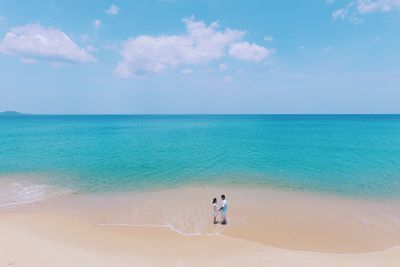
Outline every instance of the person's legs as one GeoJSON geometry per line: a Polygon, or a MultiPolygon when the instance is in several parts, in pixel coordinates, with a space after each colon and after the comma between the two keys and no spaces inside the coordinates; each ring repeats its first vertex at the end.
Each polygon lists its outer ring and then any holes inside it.
{"type": "Polygon", "coordinates": [[[222,213],[221,215],[222,219],[221,225],[222,224],[224,225],[227,224],[226,217],[226,213],[222,213]]]}
{"type": "Polygon", "coordinates": [[[214,224],[217,224],[217,218],[218,217],[214,216],[214,224]]]}

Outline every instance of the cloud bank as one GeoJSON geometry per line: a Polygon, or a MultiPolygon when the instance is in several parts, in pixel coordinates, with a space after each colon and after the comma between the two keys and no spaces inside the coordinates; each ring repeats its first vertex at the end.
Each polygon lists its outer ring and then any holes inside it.
{"type": "Polygon", "coordinates": [[[266,48],[255,44],[251,44],[247,42],[241,42],[233,44],[232,44],[229,50],[229,54],[239,59],[247,61],[253,61],[257,62],[261,61],[271,54],[273,52],[271,51],[266,48]]]}
{"type": "Polygon", "coordinates": [[[369,13],[378,12],[388,12],[394,10],[400,10],[400,0],[354,0],[349,3],[346,7],[339,9],[332,13],[333,19],[349,19],[354,22],[358,22],[363,21],[359,17],[360,15],[369,13]]]}
{"type": "Polygon", "coordinates": [[[4,53],[18,56],[22,59],[33,61],[34,60],[46,60],[56,62],[85,63],[88,62],[95,62],[96,60],[93,56],[88,53],[85,49],[81,48],[60,29],[44,27],[39,24],[29,24],[11,28],[0,42],[0,53],[4,53]]]}
{"type": "Polygon", "coordinates": [[[232,29],[219,30],[219,26],[218,22],[214,22],[207,26],[203,21],[199,21],[193,18],[183,19],[186,29],[186,33],[182,35],[171,35],[151,36],[143,35],[129,39],[122,44],[120,54],[122,58],[118,63],[115,72],[119,75],[124,77],[150,73],[160,73],[169,68],[175,68],[181,65],[189,65],[206,63],[218,59],[229,56],[242,60],[258,62],[271,55],[272,51],[267,48],[246,42],[241,41],[246,32],[240,30],[232,29]]]}

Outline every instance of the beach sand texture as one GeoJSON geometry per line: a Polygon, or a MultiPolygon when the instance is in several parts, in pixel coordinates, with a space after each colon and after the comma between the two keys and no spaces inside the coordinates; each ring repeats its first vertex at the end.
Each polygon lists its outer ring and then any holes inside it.
{"type": "Polygon", "coordinates": [[[135,227],[131,228],[98,226],[64,216],[40,213],[1,215],[0,228],[0,266],[30,266],[34,267],[51,266],[143,266],[302,266],[306,267],[313,266],[399,266],[400,258],[400,248],[394,248],[380,252],[355,254],[343,254],[321,253],[281,249],[243,240],[219,236],[201,237],[187,237],[162,228],[135,227]]]}
{"type": "Polygon", "coordinates": [[[68,194],[37,203],[1,210],[0,218],[0,266],[186,266],[370,266],[400,266],[400,248],[396,247],[400,242],[399,205],[394,201],[367,201],[304,193],[254,189],[230,188],[225,190],[230,205],[229,224],[225,226],[212,224],[210,195],[216,195],[220,188],[178,188],[169,190],[142,192],[133,195],[92,195],[68,194]],[[126,217],[135,210],[141,210],[141,216],[126,217]],[[139,223],[143,226],[123,225],[123,221],[139,223]],[[174,223],[171,219],[179,214],[181,218],[174,223]],[[194,224],[204,216],[205,221],[194,224]],[[180,210],[172,209],[181,203],[180,210]],[[188,224],[179,224],[186,219],[188,224]],[[128,213],[121,214],[122,209],[128,213]]]}

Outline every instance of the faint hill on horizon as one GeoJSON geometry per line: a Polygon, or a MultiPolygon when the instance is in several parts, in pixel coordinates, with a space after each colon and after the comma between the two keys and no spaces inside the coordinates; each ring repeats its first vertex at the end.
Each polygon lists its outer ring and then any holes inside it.
{"type": "Polygon", "coordinates": [[[18,111],[3,111],[5,112],[0,112],[0,116],[16,116],[25,115],[29,115],[29,114],[17,112],[18,111]]]}

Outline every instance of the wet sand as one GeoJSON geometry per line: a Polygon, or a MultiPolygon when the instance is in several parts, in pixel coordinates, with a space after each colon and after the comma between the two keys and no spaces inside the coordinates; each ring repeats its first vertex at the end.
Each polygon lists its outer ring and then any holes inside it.
{"type": "Polygon", "coordinates": [[[143,227],[100,226],[67,216],[44,213],[7,212],[0,214],[0,266],[29,266],[33,267],[52,266],[68,267],[73,266],[202,266],[295,266],[303,267],[316,266],[383,266],[388,267],[397,266],[400,261],[400,248],[394,248],[379,252],[355,254],[341,254],[298,251],[277,248],[257,243],[221,236],[201,236],[191,237],[182,235],[165,228],[143,227]]]}
{"type": "Polygon", "coordinates": [[[400,245],[400,203],[396,200],[375,200],[353,199],[309,193],[269,190],[271,189],[241,188],[193,187],[180,188],[156,191],[106,194],[78,194],[52,199],[35,207],[29,207],[27,211],[52,212],[75,216],[94,223],[106,225],[163,226],[184,235],[192,236],[222,235],[282,248],[312,251],[340,253],[355,253],[379,251],[400,245]],[[218,197],[222,191],[227,195],[229,206],[228,219],[230,223],[226,226],[212,224],[212,214],[211,201],[214,196],[218,197]]]}

